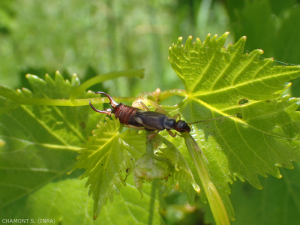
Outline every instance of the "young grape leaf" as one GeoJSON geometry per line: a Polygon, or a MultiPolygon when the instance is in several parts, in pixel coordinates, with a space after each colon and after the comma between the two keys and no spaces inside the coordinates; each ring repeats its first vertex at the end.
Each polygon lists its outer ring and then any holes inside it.
{"type": "MultiPolygon", "coordinates": [[[[98,219],[95,221],[92,216],[93,212],[93,199],[87,195],[87,191],[84,187],[85,180],[80,180],[72,174],[72,178],[64,174],[63,176],[53,182],[48,182],[32,193],[23,198],[15,201],[2,209],[1,212],[1,221],[6,222],[2,219],[20,219],[29,218],[30,223],[38,223],[39,219],[51,219],[53,224],[97,224],[101,225],[110,224],[120,224],[120,221],[125,224],[148,224],[148,219],[150,215],[151,188],[151,184],[145,184],[143,188],[143,200],[140,196],[140,192],[135,188],[132,176],[127,179],[127,186],[121,189],[120,194],[114,198],[114,202],[106,205],[101,212],[98,219]]],[[[161,220],[159,213],[154,213],[152,218],[154,224],[160,224],[161,220]]],[[[159,207],[157,199],[154,203],[154,207],[159,207]]]]}
{"type": "Polygon", "coordinates": [[[78,158],[78,162],[73,170],[77,168],[85,168],[85,173],[80,177],[82,178],[89,177],[85,187],[89,187],[89,194],[93,196],[94,202],[94,219],[96,219],[101,209],[107,202],[108,198],[112,201],[114,192],[119,193],[122,185],[126,185],[126,181],[127,177],[134,168],[135,161],[145,152],[146,142],[146,136],[141,134],[138,135],[136,131],[128,130],[121,132],[122,128],[120,124],[119,120],[106,118],[106,123],[100,122],[97,129],[93,130],[93,136],[89,138],[90,139],[78,158]]]}
{"type": "Polygon", "coordinates": [[[193,206],[194,204],[196,194],[199,194],[201,191],[201,189],[197,183],[192,170],[188,161],[189,157],[188,154],[183,156],[184,150],[182,149],[186,149],[185,143],[183,143],[181,138],[175,138],[171,137],[166,131],[160,133],[164,138],[160,137],[162,144],[159,148],[159,151],[156,152],[156,155],[167,159],[171,162],[175,169],[173,174],[171,174],[170,178],[170,186],[173,188],[175,184],[179,184],[179,190],[186,193],[189,201],[189,204],[193,206]]]}
{"type": "Polygon", "coordinates": [[[10,109],[2,111],[0,118],[1,123],[0,136],[4,143],[1,147],[0,163],[2,168],[0,171],[1,183],[0,187],[1,191],[0,200],[2,207],[25,196],[27,196],[40,187],[64,174],[71,169],[76,160],[77,151],[81,149],[81,145],[86,141],[87,137],[86,131],[82,125],[87,123],[88,108],[47,106],[22,105],[18,104],[18,99],[26,99],[30,102],[38,98],[42,98],[46,100],[52,98],[66,98],[68,90],[72,89],[72,85],[62,79],[61,75],[57,73],[54,81],[46,75],[46,81],[31,75],[27,77],[34,90],[33,93],[26,89],[15,91],[2,87],[0,91],[2,96],[7,96],[0,98],[0,104],[2,109],[10,109]]]}
{"type": "Polygon", "coordinates": [[[300,104],[300,100],[286,96],[279,96],[285,88],[288,81],[300,76],[300,66],[272,66],[273,59],[260,59],[263,50],[255,50],[249,54],[243,54],[246,38],[242,37],[236,44],[223,48],[228,32],[219,38],[215,36],[211,39],[209,34],[203,43],[198,39],[193,43],[191,35],[184,46],[180,37],[177,44],[170,47],[169,58],[172,67],[178,76],[182,79],[187,91],[186,97],[179,106],[182,113],[187,121],[191,122],[233,115],[240,116],[193,124],[193,135],[210,163],[206,165],[211,179],[217,188],[228,211],[232,207],[227,194],[231,192],[227,184],[238,177],[243,181],[247,180],[257,188],[262,188],[258,179],[257,174],[264,176],[268,173],[278,178],[281,177],[278,166],[293,168],[291,161],[300,161],[299,128],[300,114],[296,111],[300,104]]]}
{"type": "MultiPolygon", "coordinates": [[[[94,113],[89,106],[81,106],[71,107],[55,105],[57,100],[66,105],[63,101],[68,101],[71,93],[80,83],[77,77],[73,76],[72,81],[65,80],[58,72],[54,80],[48,76],[44,80],[29,74],[27,78],[32,87],[33,91],[25,89],[15,91],[5,87],[0,87],[0,104],[1,108],[0,115],[0,162],[1,166],[0,173],[1,180],[0,189],[0,200],[1,214],[12,215],[8,218],[41,218],[42,214],[49,218],[53,218],[57,221],[74,221],[75,215],[79,215],[78,211],[84,212],[84,218],[76,220],[77,224],[83,224],[78,221],[92,219],[92,210],[84,211],[89,203],[87,192],[80,183],[83,191],[76,194],[79,184],[71,181],[78,178],[82,171],[77,171],[68,177],[65,173],[72,169],[76,163],[76,156],[78,156],[78,150],[82,149],[87,140],[98,121],[103,119],[105,115],[94,113]],[[48,104],[53,102],[52,106],[42,104],[48,104]],[[72,198],[67,194],[71,193],[72,198]],[[19,104],[23,102],[28,104],[19,104]]],[[[146,184],[143,189],[144,200],[141,200],[138,190],[133,191],[132,179],[127,182],[128,188],[123,188],[121,194],[122,204],[128,207],[128,216],[118,213],[126,220],[133,224],[139,222],[146,225],[149,216],[150,186],[146,184]]],[[[143,147],[135,146],[135,138],[132,132],[127,131],[119,135],[123,139],[121,144],[127,146],[126,150],[138,149],[143,147]],[[128,138],[130,133],[133,138],[128,138]]],[[[116,223],[117,217],[111,219],[111,211],[109,206],[102,214],[101,221],[108,221],[116,223]]],[[[125,166],[125,161],[119,160],[108,166],[108,170],[119,164],[125,166]]],[[[101,193],[101,197],[106,196],[111,199],[109,195],[114,188],[110,188],[101,193]]],[[[113,160],[123,153],[128,154],[124,151],[119,152],[115,148],[113,160]]],[[[156,222],[160,217],[157,210],[151,215],[156,222]]],[[[96,96],[88,93],[83,97],[87,98],[96,96]]],[[[113,182],[107,184],[108,188],[114,186],[113,182]]],[[[120,201],[116,200],[116,207],[120,201]]],[[[145,145],[145,138],[142,143],[145,145]]],[[[126,176],[126,171],[122,173],[126,176]]],[[[116,187],[121,184],[117,183],[116,187]]]]}

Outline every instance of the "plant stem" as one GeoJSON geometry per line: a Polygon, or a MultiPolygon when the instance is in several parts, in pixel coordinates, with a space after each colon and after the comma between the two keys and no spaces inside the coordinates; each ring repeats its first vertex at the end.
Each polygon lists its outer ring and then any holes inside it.
{"type": "MultiPolygon", "coordinates": [[[[20,105],[41,105],[64,106],[81,106],[89,104],[87,99],[75,99],[79,94],[83,92],[88,88],[98,83],[104,82],[104,81],[116,78],[123,76],[124,77],[138,77],[142,78],[144,69],[132,69],[134,70],[129,70],[109,73],[93,77],[76,88],[71,94],[69,99],[58,99],[36,98],[26,98],[19,95],[7,89],[3,88],[0,89],[0,95],[6,98],[10,99],[14,101],[13,105],[7,106],[7,109],[1,111],[5,112],[11,110],[12,107],[16,107],[20,105]]],[[[109,102],[107,98],[92,98],[91,100],[96,103],[100,103],[109,102]]],[[[130,97],[132,98],[114,98],[118,101],[122,101],[133,102],[136,98],[130,97]]]]}
{"type": "Polygon", "coordinates": [[[186,97],[187,95],[186,91],[182,89],[173,89],[165,91],[164,91],[160,93],[159,97],[160,101],[162,101],[169,97],[176,95],[186,97]]]}
{"type": "Polygon", "coordinates": [[[148,225],[152,225],[153,223],[154,211],[155,207],[155,203],[157,187],[158,183],[157,179],[153,179],[151,187],[151,191],[150,200],[149,210],[148,225]]]}
{"type": "MultiPolygon", "coordinates": [[[[153,224],[153,220],[154,212],[155,202],[157,186],[158,184],[157,179],[153,179],[152,181],[151,190],[150,201],[149,210],[148,225],[152,225],[153,224]]],[[[147,141],[146,148],[146,154],[148,154],[154,156],[154,154],[153,143],[151,141],[147,141]]],[[[148,131],[145,133],[148,135],[151,133],[148,131]]]]}
{"type": "Polygon", "coordinates": [[[79,86],[71,93],[70,97],[70,101],[71,101],[73,105],[82,105],[76,98],[77,96],[83,92],[88,88],[96,84],[101,83],[105,81],[120,77],[138,77],[142,78],[144,74],[144,69],[131,69],[133,70],[120,71],[116,72],[112,72],[105,74],[101,74],[103,75],[96,76],[88,80],[79,86]]]}

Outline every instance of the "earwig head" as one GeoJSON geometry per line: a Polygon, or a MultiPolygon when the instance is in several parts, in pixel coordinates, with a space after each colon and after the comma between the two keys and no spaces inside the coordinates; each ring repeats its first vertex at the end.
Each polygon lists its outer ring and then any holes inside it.
{"type": "Polygon", "coordinates": [[[184,121],[182,120],[178,120],[176,123],[175,127],[172,129],[174,129],[179,132],[185,132],[189,133],[191,130],[190,126],[184,121]]]}

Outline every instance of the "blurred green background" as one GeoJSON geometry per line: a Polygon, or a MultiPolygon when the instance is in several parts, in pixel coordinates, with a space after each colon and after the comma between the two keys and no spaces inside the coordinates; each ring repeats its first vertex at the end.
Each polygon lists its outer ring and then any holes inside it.
{"type": "MultiPolygon", "coordinates": [[[[280,65],[287,65],[300,64],[300,9],[299,0],[239,0],[204,0],[200,1],[194,0],[181,1],[163,0],[148,1],[128,0],[92,0],[88,1],[76,0],[54,0],[48,1],[20,0],[13,1],[7,0],[0,0],[0,84],[14,88],[29,87],[24,75],[28,73],[37,75],[42,78],[48,72],[52,77],[55,71],[59,70],[67,80],[74,73],[78,74],[82,82],[96,75],[109,72],[137,68],[145,68],[145,79],[127,79],[123,78],[103,83],[104,87],[113,96],[134,96],[143,91],[153,91],[159,87],[162,91],[175,88],[183,88],[181,81],[175,74],[168,62],[168,47],[182,35],[185,41],[189,34],[199,38],[203,41],[208,33],[222,35],[226,30],[230,32],[228,43],[234,43],[242,36],[247,35],[245,51],[249,52],[255,49],[263,49],[265,53],[262,57],[274,57],[276,63],[280,65]]],[[[185,219],[190,224],[198,224],[202,213],[198,209],[186,207],[186,199],[177,196],[176,193],[167,200],[169,207],[164,214],[167,219],[167,224],[181,224],[185,219]]],[[[234,191],[232,197],[238,219],[238,213],[242,208],[239,204],[249,204],[250,198],[247,202],[235,201],[234,191]]],[[[300,96],[299,81],[295,80],[291,91],[294,96],[300,96]]],[[[247,187],[254,191],[260,193],[252,187],[247,187]]],[[[98,91],[100,87],[96,88],[92,91],[98,91]]]]}
{"type": "Polygon", "coordinates": [[[226,0],[222,1],[210,0],[199,1],[195,0],[181,1],[168,0],[142,1],[131,0],[127,1],[103,0],[93,0],[89,1],[69,0],[36,1],[30,0],[16,1],[0,0],[0,83],[14,88],[27,87],[24,75],[30,73],[43,77],[46,72],[53,76],[54,71],[58,70],[67,78],[75,72],[83,81],[94,75],[114,71],[135,68],[145,68],[145,76],[144,80],[130,79],[120,79],[105,84],[112,95],[129,96],[134,96],[143,91],[154,91],[158,86],[163,90],[184,87],[172,71],[167,59],[169,46],[176,41],[179,36],[183,36],[184,40],[190,35],[204,39],[208,33],[221,35],[228,30],[231,34],[227,42],[234,42],[244,34],[248,37],[246,51],[250,52],[255,49],[260,48],[265,51],[264,57],[273,57],[277,60],[293,64],[299,63],[299,38],[300,34],[299,23],[299,17],[300,11],[296,0],[288,0],[284,1],[276,0],[244,1],[226,0]]]}

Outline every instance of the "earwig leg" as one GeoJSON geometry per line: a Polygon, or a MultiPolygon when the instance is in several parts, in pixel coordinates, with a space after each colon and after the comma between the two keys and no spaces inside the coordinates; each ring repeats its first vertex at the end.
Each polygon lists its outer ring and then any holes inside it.
{"type": "Polygon", "coordinates": [[[167,132],[168,132],[170,136],[175,137],[176,137],[177,133],[174,134],[171,130],[167,130],[167,132]]]}
{"type": "Polygon", "coordinates": [[[168,116],[168,114],[162,107],[157,104],[155,104],[156,110],[154,111],[159,112],[165,114],[167,114],[168,116]]]}
{"type": "Polygon", "coordinates": [[[155,131],[157,132],[147,135],[147,139],[150,139],[146,142],[148,143],[154,139],[155,137],[159,132],[160,131],[155,131]]]}
{"type": "Polygon", "coordinates": [[[139,103],[142,109],[147,111],[151,111],[150,110],[141,100],[139,103]]]}
{"type": "Polygon", "coordinates": [[[176,133],[174,134],[171,130],[167,130],[167,132],[168,132],[170,136],[175,137],[176,137],[177,135],[181,137],[183,136],[178,133],[176,133]]]}

